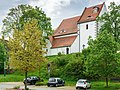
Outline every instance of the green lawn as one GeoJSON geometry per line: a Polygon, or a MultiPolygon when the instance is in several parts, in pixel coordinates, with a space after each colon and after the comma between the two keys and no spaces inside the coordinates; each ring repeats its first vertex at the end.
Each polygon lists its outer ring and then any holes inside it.
{"type": "Polygon", "coordinates": [[[25,76],[19,75],[14,75],[10,74],[5,76],[4,75],[0,75],[0,82],[16,82],[23,81],[24,77],[25,76]]]}
{"type": "Polygon", "coordinates": [[[103,81],[93,81],[95,82],[91,82],[92,86],[92,88],[90,89],[95,90],[120,90],[120,82],[109,82],[109,87],[107,89],[105,86],[105,82],[103,81]]]}

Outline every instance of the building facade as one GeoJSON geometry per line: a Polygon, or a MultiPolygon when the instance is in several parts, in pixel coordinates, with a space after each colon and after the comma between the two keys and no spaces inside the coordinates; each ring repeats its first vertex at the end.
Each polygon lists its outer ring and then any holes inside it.
{"type": "Polygon", "coordinates": [[[81,52],[83,48],[87,48],[88,46],[88,39],[90,36],[94,39],[96,38],[97,34],[102,23],[100,23],[96,21],[97,17],[102,15],[103,13],[107,11],[105,4],[106,3],[101,4],[95,6],[89,7],[87,8],[86,6],[81,16],[71,17],[73,18],[64,19],[59,26],[55,31],[53,35],[48,38],[50,39],[46,42],[48,42],[46,52],[47,50],[47,56],[53,55],[57,55],[58,53],[67,54],[79,52],[81,52]]]}

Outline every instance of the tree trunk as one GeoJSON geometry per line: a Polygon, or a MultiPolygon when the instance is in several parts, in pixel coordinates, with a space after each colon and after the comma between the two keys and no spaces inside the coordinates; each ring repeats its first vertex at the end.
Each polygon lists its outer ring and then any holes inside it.
{"type": "Polygon", "coordinates": [[[25,71],[25,90],[27,90],[27,71],[25,71]]]}
{"type": "Polygon", "coordinates": [[[39,67],[39,78],[40,76],[40,65],[39,67]]]}
{"type": "Polygon", "coordinates": [[[106,77],[106,87],[108,87],[108,77],[106,77]]]}

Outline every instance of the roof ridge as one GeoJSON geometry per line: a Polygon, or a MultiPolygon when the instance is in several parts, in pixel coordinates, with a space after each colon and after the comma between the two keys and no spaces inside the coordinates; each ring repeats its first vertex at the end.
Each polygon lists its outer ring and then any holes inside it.
{"type": "Polygon", "coordinates": [[[76,16],[63,19],[64,20],[71,19],[79,17],[81,17],[81,15],[77,16],[76,16]]]}
{"type": "Polygon", "coordinates": [[[106,2],[102,2],[104,3],[94,5],[89,7],[85,7],[87,8],[91,8],[99,5],[102,5],[106,2]]]}
{"type": "Polygon", "coordinates": [[[87,8],[88,7],[85,7],[83,12],[81,16],[77,22],[78,24],[81,19],[84,13],[87,8]]]}

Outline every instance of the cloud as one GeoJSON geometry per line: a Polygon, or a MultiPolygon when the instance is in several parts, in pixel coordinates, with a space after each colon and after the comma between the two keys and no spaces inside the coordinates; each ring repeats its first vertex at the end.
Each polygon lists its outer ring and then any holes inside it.
{"type": "Polygon", "coordinates": [[[60,15],[60,11],[62,8],[67,6],[70,5],[71,0],[39,0],[37,1],[30,1],[30,3],[29,4],[33,6],[39,6],[44,10],[42,11],[46,11],[44,12],[49,16],[53,17],[54,18],[58,16],[56,15],[60,15]]]}
{"type": "Polygon", "coordinates": [[[2,24],[2,20],[4,19],[8,12],[10,8],[17,6],[19,4],[29,4],[33,6],[37,6],[42,8],[42,9],[46,14],[47,16],[51,18],[51,20],[53,27],[55,27],[59,25],[60,21],[61,21],[65,18],[71,17],[73,16],[80,15],[82,11],[83,11],[85,7],[87,7],[99,4],[105,2],[107,7],[108,6],[110,5],[110,2],[114,1],[117,3],[115,4],[120,4],[120,0],[10,0],[12,1],[6,0],[2,0],[0,4],[0,12],[3,12],[1,13],[0,14],[0,25],[2,24]]]}

